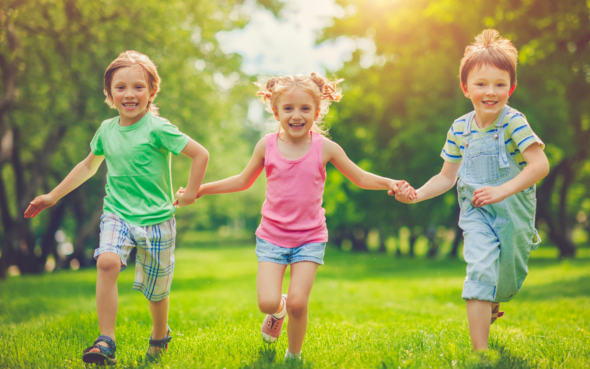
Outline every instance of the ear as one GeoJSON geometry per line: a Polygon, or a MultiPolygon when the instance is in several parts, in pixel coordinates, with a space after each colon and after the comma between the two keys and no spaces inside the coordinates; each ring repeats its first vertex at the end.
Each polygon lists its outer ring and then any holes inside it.
{"type": "Polygon", "coordinates": [[[272,109],[274,116],[277,121],[280,121],[280,119],[277,111],[273,106],[272,109]]]}
{"type": "Polygon", "coordinates": [[[510,97],[514,91],[516,87],[516,85],[513,85],[510,90],[509,95],[510,97]]]}
{"type": "Polygon", "coordinates": [[[461,82],[461,87],[463,92],[465,96],[465,97],[469,98],[470,96],[469,92],[468,91],[466,86],[462,83],[461,82]]]}
{"type": "Polygon", "coordinates": [[[320,113],[320,109],[317,109],[315,114],[314,121],[314,122],[318,120],[319,118],[320,113]]]}

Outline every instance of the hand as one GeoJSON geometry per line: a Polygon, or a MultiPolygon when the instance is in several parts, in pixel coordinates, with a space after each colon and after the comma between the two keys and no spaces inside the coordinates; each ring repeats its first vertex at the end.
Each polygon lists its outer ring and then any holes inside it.
{"type": "Polygon", "coordinates": [[[37,197],[33,200],[25,211],[24,216],[26,218],[30,218],[34,217],[38,214],[43,210],[52,206],[58,201],[49,194],[45,194],[37,197]]]}
{"type": "Polygon", "coordinates": [[[187,198],[185,195],[185,191],[183,187],[180,187],[176,194],[175,195],[176,200],[173,203],[173,205],[178,207],[179,208],[181,207],[190,205],[196,202],[196,198],[187,198]]]}
{"type": "Polygon", "coordinates": [[[415,189],[406,182],[404,180],[403,183],[395,194],[395,196],[396,200],[401,202],[404,203],[413,203],[415,199],[416,200],[418,195],[415,189]]]}
{"type": "Polygon", "coordinates": [[[472,200],[472,205],[475,207],[482,207],[486,205],[497,203],[503,201],[508,195],[501,186],[499,187],[488,187],[490,186],[480,188],[474,191],[474,194],[472,200]]]}

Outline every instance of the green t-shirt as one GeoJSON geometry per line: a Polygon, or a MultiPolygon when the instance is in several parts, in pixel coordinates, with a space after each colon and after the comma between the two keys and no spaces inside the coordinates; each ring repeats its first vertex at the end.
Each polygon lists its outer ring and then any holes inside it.
{"type": "Polygon", "coordinates": [[[103,121],[90,144],[92,153],[105,156],[108,172],[103,212],[115,214],[132,225],[145,226],[161,223],[171,218],[175,212],[173,201],[170,152],[177,156],[184,148],[190,139],[167,120],[147,113],[141,120],[130,126],[119,126],[119,117],[103,121]]]}

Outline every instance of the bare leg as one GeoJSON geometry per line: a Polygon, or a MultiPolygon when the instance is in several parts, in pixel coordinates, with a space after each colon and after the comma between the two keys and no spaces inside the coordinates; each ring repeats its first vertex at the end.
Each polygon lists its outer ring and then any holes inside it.
{"type": "MultiPolygon", "coordinates": [[[[151,301],[149,303],[150,310],[153,322],[152,334],[151,335],[152,339],[156,340],[160,340],[165,338],[167,334],[167,328],[169,305],[169,297],[167,297],[160,301],[155,302],[151,301]]],[[[154,355],[158,354],[161,348],[157,347],[150,347],[150,354],[154,355]]]]}
{"type": "Polygon", "coordinates": [[[474,351],[484,350],[488,350],[488,342],[491,318],[492,304],[490,301],[472,300],[466,300],[466,305],[469,328],[474,351]]]}
{"type": "Polygon", "coordinates": [[[308,321],[308,302],[319,264],[313,262],[305,261],[296,263],[291,265],[291,278],[287,302],[287,311],[289,318],[288,326],[289,352],[293,354],[300,354],[304,340],[308,321]]]}
{"type": "Polygon", "coordinates": [[[285,271],[287,266],[271,262],[258,262],[257,285],[258,304],[261,311],[266,314],[273,314],[282,310],[282,301],[281,297],[282,293],[282,284],[285,271]]]}
{"type": "MultiPolygon", "coordinates": [[[[100,334],[108,336],[115,340],[115,328],[118,305],[118,297],[117,280],[121,267],[121,258],[118,254],[110,252],[106,252],[99,255],[97,263],[97,276],[96,299],[97,312],[99,324],[100,334]]],[[[107,343],[102,342],[98,344],[107,347],[107,343]]],[[[99,349],[94,349],[90,352],[99,352],[99,349]]]]}

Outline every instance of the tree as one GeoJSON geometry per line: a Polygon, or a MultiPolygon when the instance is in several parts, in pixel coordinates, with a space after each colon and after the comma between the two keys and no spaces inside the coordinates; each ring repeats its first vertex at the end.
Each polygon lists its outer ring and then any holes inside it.
{"type": "MultiPolygon", "coordinates": [[[[0,257],[0,277],[4,277],[7,266],[17,265],[23,273],[34,273],[42,271],[48,256],[58,257],[54,235],[58,228],[67,227],[75,237],[75,257],[85,261],[85,247],[87,243],[95,244],[102,201],[105,170],[55,206],[32,220],[25,220],[22,215],[28,204],[37,194],[50,191],[89,151],[88,144],[101,121],[115,115],[103,102],[102,77],[108,64],[122,51],[132,49],[145,53],[158,65],[162,81],[162,91],[156,100],[163,115],[185,132],[205,145],[219,149],[219,143],[233,142],[223,154],[227,157],[242,158],[251,147],[243,136],[239,116],[245,116],[244,88],[251,81],[238,72],[240,57],[220,52],[215,37],[216,32],[246,25],[248,18],[241,8],[242,1],[211,2],[202,0],[161,2],[152,0],[119,2],[68,0],[8,0],[0,4],[0,143],[0,212],[2,223],[2,253],[0,257]],[[221,133],[219,127],[224,124],[231,128],[221,133]]],[[[175,176],[185,180],[186,162],[174,161],[175,176]]],[[[232,167],[213,160],[209,168],[232,167]]],[[[259,191],[244,197],[260,197],[259,191]]],[[[276,7],[275,1],[267,5],[276,7]]]]}
{"type": "MultiPolygon", "coordinates": [[[[510,102],[527,116],[534,129],[547,143],[546,152],[552,165],[551,173],[538,188],[540,224],[564,256],[573,256],[575,251],[571,235],[578,213],[588,211],[587,194],[589,148],[587,144],[590,133],[589,91],[590,85],[589,43],[590,37],[589,4],[581,0],[571,0],[556,2],[537,0],[530,1],[502,0],[491,3],[478,0],[468,3],[444,0],[429,1],[341,0],[340,5],[357,10],[350,18],[337,19],[332,27],[326,30],[320,41],[345,36],[356,39],[360,48],[337,74],[347,80],[344,101],[333,107],[332,135],[356,161],[365,160],[377,173],[407,179],[417,187],[441,169],[443,159],[438,159],[446,132],[455,118],[472,109],[468,100],[464,98],[459,88],[458,69],[464,48],[484,29],[493,27],[512,40],[519,49],[519,86],[510,102]]],[[[452,228],[457,218],[450,216],[457,205],[451,195],[412,206],[390,204],[372,194],[351,194],[345,203],[357,213],[373,213],[375,218],[365,217],[365,227],[375,222],[387,224],[418,226],[424,229],[440,224],[452,228]]],[[[335,211],[342,218],[339,224],[343,227],[358,222],[341,211],[335,211]]],[[[336,202],[328,192],[326,203],[336,202]]]]}

